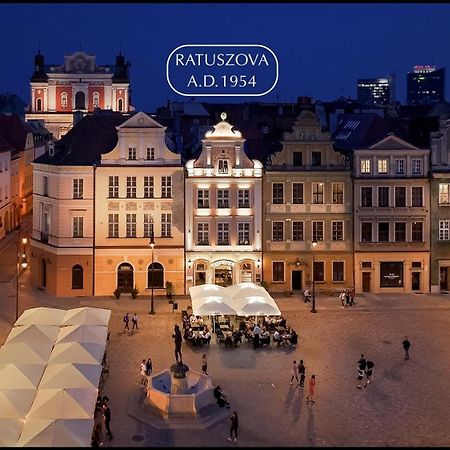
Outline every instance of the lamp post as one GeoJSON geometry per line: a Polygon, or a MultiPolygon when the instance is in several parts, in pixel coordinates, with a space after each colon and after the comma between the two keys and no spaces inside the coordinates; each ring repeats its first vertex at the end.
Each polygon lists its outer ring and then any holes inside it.
{"type": "Polygon", "coordinates": [[[317,313],[317,311],[315,305],[315,259],[315,255],[314,251],[316,246],[317,246],[317,242],[318,241],[314,240],[312,242],[312,256],[313,256],[312,273],[313,290],[312,299],[313,297],[311,313],[317,313]]]}
{"type": "Polygon", "coordinates": [[[21,268],[24,269],[26,268],[28,264],[26,258],[26,245],[28,240],[25,236],[20,240],[20,228],[17,243],[17,250],[16,273],[16,293],[15,316],[15,320],[17,321],[19,314],[19,279],[21,268]],[[21,253],[20,242],[23,246],[23,250],[21,253]]]}
{"type": "Polygon", "coordinates": [[[151,274],[151,308],[149,312],[149,315],[153,315],[155,314],[154,307],[154,276],[153,278],[154,272],[154,246],[155,248],[154,234],[153,229],[151,233],[150,245],[152,252],[151,274]]]}

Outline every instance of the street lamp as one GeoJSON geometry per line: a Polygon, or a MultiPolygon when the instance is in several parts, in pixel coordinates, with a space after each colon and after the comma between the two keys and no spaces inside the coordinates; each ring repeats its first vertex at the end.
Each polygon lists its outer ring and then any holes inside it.
{"type": "Polygon", "coordinates": [[[154,276],[154,246],[155,248],[154,234],[153,229],[151,233],[150,245],[152,252],[151,274],[151,308],[149,312],[150,316],[155,314],[154,307],[154,279],[153,274],[154,276]]]}
{"type": "Polygon", "coordinates": [[[315,305],[315,255],[314,251],[316,246],[317,246],[317,242],[318,241],[314,240],[312,242],[312,254],[313,258],[312,271],[313,291],[312,299],[313,297],[311,313],[317,313],[317,311],[315,305]]]}
{"type": "Polygon", "coordinates": [[[28,241],[27,237],[20,238],[20,231],[19,236],[17,242],[17,250],[16,273],[16,294],[15,315],[16,322],[19,315],[19,278],[21,270],[26,268],[28,264],[26,258],[26,245],[28,241]],[[21,253],[20,245],[20,241],[23,246],[23,250],[21,253]]]}

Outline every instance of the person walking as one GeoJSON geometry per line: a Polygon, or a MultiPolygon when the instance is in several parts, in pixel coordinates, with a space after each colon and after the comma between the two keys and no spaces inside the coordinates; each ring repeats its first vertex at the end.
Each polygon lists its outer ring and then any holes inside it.
{"type": "Polygon", "coordinates": [[[256,348],[254,349],[259,348],[260,339],[261,329],[258,324],[255,324],[255,326],[253,330],[253,347],[256,348]]]}
{"type": "Polygon", "coordinates": [[[105,427],[107,431],[106,432],[110,440],[114,437],[113,436],[110,429],[111,416],[111,412],[108,404],[106,400],[104,400],[103,411],[103,415],[105,427]]]}
{"type": "Polygon", "coordinates": [[[103,426],[101,422],[98,422],[95,427],[92,436],[91,447],[98,447],[103,446],[103,435],[102,426],[103,426]]]}
{"type": "Polygon", "coordinates": [[[346,289],[345,292],[345,306],[351,306],[350,299],[350,294],[348,289],[346,289]]]}
{"type": "Polygon", "coordinates": [[[230,434],[228,438],[229,441],[232,441],[232,436],[234,431],[235,438],[234,436],[234,441],[237,442],[238,436],[238,421],[239,421],[237,412],[235,410],[230,417],[231,421],[230,432],[230,434]]]}
{"type": "Polygon", "coordinates": [[[367,360],[366,365],[365,373],[366,377],[366,381],[364,385],[365,389],[369,383],[373,381],[373,378],[374,364],[371,360],[367,360]]]}
{"type": "Polygon", "coordinates": [[[310,302],[311,301],[310,299],[311,295],[308,288],[305,288],[303,295],[304,295],[304,303],[310,302]]]}
{"type": "Polygon", "coordinates": [[[349,301],[350,306],[356,306],[356,304],[354,300],[355,295],[354,288],[353,288],[349,290],[350,303],[349,301]]]}
{"type": "Polygon", "coordinates": [[[342,307],[345,308],[345,290],[343,289],[340,294],[339,297],[339,298],[341,302],[342,307]]]}
{"type": "Polygon", "coordinates": [[[141,382],[141,384],[145,387],[147,383],[147,378],[146,365],[146,361],[147,360],[143,359],[140,365],[140,373],[142,377],[141,382]]]}
{"type": "Polygon", "coordinates": [[[203,374],[208,375],[207,370],[207,355],[205,354],[203,354],[202,359],[202,369],[201,369],[203,374]]]}
{"type": "Polygon", "coordinates": [[[361,353],[361,356],[359,360],[358,361],[358,365],[360,364],[364,364],[364,365],[366,364],[366,360],[363,353],[362,355],[361,353]]]}
{"type": "Polygon", "coordinates": [[[408,339],[406,335],[405,338],[402,343],[405,352],[404,359],[405,360],[409,360],[410,358],[409,353],[409,349],[411,345],[410,341],[408,339]]]}
{"type": "MultiPolygon", "coordinates": [[[[365,373],[366,365],[366,360],[362,358],[358,363],[357,376],[358,385],[357,386],[358,389],[361,389],[361,384],[365,373]]],[[[364,356],[362,355],[361,355],[362,357],[364,356]]]]}
{"type": "Polygon", "coordinates": [[[182,351],[181,353],[182,337],[181,332],[177,323],[174,327],[174,332],[172,335],[173,340],[174,338],[175,350],[175,356],[177,363],[178,361],[182,362],[182,351]]]}
{"type": "Polygon", "coordinates": [[[316,383],[315,375],[313,374],[310,379],[309,382],[309,392],[307,397],[306,398],[306,404],[312,403],[316,403],[315,402],[313,399],[315,393],[315,389],[316,383]]]}
{"type": "Polygon", "coordinates": [[[299,381],[298,374],[298,370],[296,360],[294,360],[291,369],[291,378],[290,382],[291,386],[293,383],[294,377],[298,383],[299,381]]]}
{"type": "Polygon", "coordinates": [[[139,331],[138,324],[138,317],[136,313],[135,312],[132,318],[132,331],[136,328],[137,331],[139,331]]]}
{"type": "Polygon", "coordinates": [[[306,368],[305,368],[303,360],[300,360],[300,362],[298,366],[298,372],[300,376],[300,380],[299,385],[302,389],[304,387],[305,377],[306,368]]]}
{"type": "Polygon", "coordinates": [[[123,319],[124,325],[124,330],[122,331],[128,330],[129,332],[129,313],[127,312],[124,317],[123,319]]]}
{"type": "Polygon", "coordinates": [[[146,360],[146,373],[147,377],[151,376],[152,372],[152,362],[151,358],[148,358],[147,362],[146,360]]]}

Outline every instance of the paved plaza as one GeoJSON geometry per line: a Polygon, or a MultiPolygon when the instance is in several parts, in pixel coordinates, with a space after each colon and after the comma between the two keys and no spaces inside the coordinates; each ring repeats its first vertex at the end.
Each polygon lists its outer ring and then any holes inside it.
{"type": "MultiPolygon", "coordinates": [[[[68,308],[80,306],[106,307],[112,310],[110,325],[111,336],[107,351],[111,372],[104,389],[111,401],[113,440],[105,442],[105,446],[117,447],[122,446],[193,446],[197,447],[228,446],[450,446],[449,420],[450,390],[448,386],[450,371],[450,295],[358,296],[356,308],[343,309],[337,298],[318,297],[318,313],[313,315],[298,296],[276,298],[287,323],[300,334],[299,347],[292,349],[270,347],[255,350],[245,340],[239,348],[224,348],[212,340],[210,347],[192,348],[183,342],[183,359],[191,369],[200,371],[202,352],[208,353],[208,371],[215,385],[221,385],[231,401],[240,418],[238,443],[227,441],[229,422],[228,418],[204,430],[160,430],[133,418],[127,414],[129,395],[140,388],[139,365],[142,359],[152,357],[154,373],[170,366],[174,361],[171,334],[175,323],[181,324],[181,309],[187,307],[188,299],[178,299],[180,309],[174,313],[165,299],[155,300],[156,316],[148,316],[149,297],[133,300],[125,296],[118,300],[111,298],[91,298],[57,299],[29,286],[29,272],[24,272],[20,285],[20,310],[41,305],[68,308]],[[291,363],[294,359],[306,361],[307,378],[314,373],[317,379],[316,405],[306,406],[304,390],[289,384],[291,363]],[[356,364],[361,352],[375,362],[374,383],[361,390],[356,389],[356,364]],[[122,317],[128,311],[139,315],[139,332],[123,332],[122,317]],[[401,342],[406,334],[412,343],[410,361],[404,361],[401,342]]],[[[1,283],[0,343],[4,342],[14,320],[14,283],[1,283]]]]}

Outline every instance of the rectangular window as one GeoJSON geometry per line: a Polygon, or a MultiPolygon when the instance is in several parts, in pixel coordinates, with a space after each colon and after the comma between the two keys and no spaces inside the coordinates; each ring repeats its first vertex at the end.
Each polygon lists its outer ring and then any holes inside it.
{"type": "Polygon", "coordinates": [[[272,241],[284,241],[284,222],[280,221],[276,221],[272,222],[272,241]]]}
{"type": "Polygon", "coordinates": [[[108,237],[111,238],[118,238],[119,236],[119,214],[109,214],[108,219],[108,237]]]}
{"type": "Polygon", "coordinates": [[[152,176],[144,176],[144,198],[154,198],[154,177],[152,176]]]}
{"type": "Polygon", "coordinates": [[[389,187],[378,187],[378,207],[389,207],[389,187]]]}
{"type": "Polygon", "coordinates": [[[387,174],[388,172],[388,159],[379,159],[377,160],[378,166],[378,174],[387,174]]]}
{"type": "Polygon", "coordinates": [[[218,173],[221,174],[228,174],[229,170],[228,160],[220,159],[218,161],[218,173]]]}
{"type": "Polygon", "coordinates": [[[74,179],[73,182],[73,198],[76,199],[82,199],[83,197],[83,179],[74,179]]]}
{"type": "Polygon", "coordinates": [[[273,183],[272,186],[272,203],[275,204],[283,204],[284,202],[284,184],[282,183],[273,183]]]}
{"type": "Polygon", "coordinates": [[[251,244],[250,239],[250,223],[248,222],[240,222],[242,223],[238,223],[238,245],[249,245],[251,244]]]}
{"type": "Polygon", "coordinates": [[[229,224],[227,223],[218,223],[217,234],[217,245],[229,245],[229,224]]]}
{"type": "Polygon", "coordinates": [[[136,237],[136,214],[126,214],[126,236],[127,238],[136,237]]]}
{"type": "Polygon", "coordinates": [[[112,198],[118,198],[119,196],[119,176],[109,176],[109,197],[112,198]]]}
{"type": "Polygon", "coordinates": [[[422,263],[419,261],[414,261],[412,262],[411,263],[411,267],[414,268],[422,268],[422,263]]]}
{"type": "Polygon", "coordinates": [[[319,151],[312,151],[312,166],[321,166],[321,152],[319,151]]]}
{"type": "Polygon", "coordinates": [[[449,194],[450,190],[450,184],[444,184],[440,183],[439,186],[439,205],[448,204],[450,203],[450,198],[449,194]]]}
{"type": "Polygon", "coordinates": [[[292,241],[304,241],[304,222],[302,221],[293,221],[292,224],[292,241]]]}
{"type": "Polygon", "coordinates": [[[292,185],[293,204],[303,204],[304,202],[304,184],[295,182],[292,185]]]}
{"type": "Polygon", "coordinates": [[[128,149],[128,159],[131,160],[136,160],[137,158],[137,154],[136,149],[135,147],[131,147],[129,148],[128,149]]]}
{"type": "Polygon", "coordinates": [[[272,278],[273,282],[284,282],[284,262],[280,262],[274,261],[272,263],[272,278]]]}
{"type": "Polygon", "coordinates": [[[422,159],[413,159],[411,160],[412,166],[412,174],[415,175],[421,175],[423,171],[422,163],[423,163],[422,159]]]}
{"type": "Polygon", "coordinates": [[[239,189],[238,192],[238,208],[249,208],[250,206],[250,190],[248,189],[239,189]]]}
{"type": "Polygon", "coordinates": [[[380,287],[403,287],[403,262],[380,262],[380,287]]]}
{"type": "Polygon", "coordinates": [[[229,190],[227,189],[218,189],[217,192],[217,208],[229,208],[229,190]]]}
{"type": "Polygon", "coordinates": [[[378,225],[378,241],[381,242],[389,242],[389,222],[379,222],[378,225]]]}
{"type": "Polygon", "coordinates": [[[395,242],[406,242],[406,222],[395,222],[395,242]]]}
{"type": "Polygon", "coordinates": [[[344,280],[344,262],[342,261],[333,261],[332,265],[333,273],[333,282],[343,282],[344,280]]]}
{"type": "Polygon", "coordinates": [[[395,187],[395,207],[406,207],[406,187],[395,187]]]}
{"type": "Polygon", "coordinates": [[[76,238],[82,238],[83,236],[83,217],[73,217],[73,237],[76,238]]]}
{"type": "Polygon", "coordinates": [[[149,160],[154,160],[155,158],[155,150],[152,146],[151,148],[147,147],[146,152],[146,159],[149,160]]]}
{"type": "Polygon", "coordinates": [[[315,204],[323,204],[324,200],[324,183],[312,183],[312,203],[315,204]]]}
{"type": "Polygon", "coordinates": [[[127,177],[126,196],[128,198],[136,198],[136,177],[127,177]]]}
{"type": "Polygon", "coordinates": [[[370,174],[371,172],[371,159],[361,159],[360,162],[360,172],[363,174],[370,174]]]}
{"type": "Polygon", "coordinates": [[[161,214],[161,236],[164,237],[171,237],[171,219],[172,214],[170,213],[165,213],[161,214]]]}
{"type": "Polygon", "coordinates": [[[149,238],[151,237],[154,230],[153,215],[151,214],[144,213],[144,237],[149,238]]]}
{"type": "Polygon", "coordinates": [[[322,261],[316,261],[314,262],[313,271],[313,278],[315,282],[323,282],[324,280],[324,262],[322,261]]]}
{"type": "Polygon", "coordinates": [[[321,221],[313,221],[312,224],[312,235],[313,241],[319,242],[324,240],[324,223],[321,221]]]}
{"type": "Polygon", "coordinates": [[[423,207],[423,191],[422,187],[412,187],[411,198],[411,206],[414,207],[423,207]]]}
{"type": "Polygon", "coordinates": [[[293,166],[296,167],[303,166],[302,152],[296,151],[294,151],[293,154],[293,166]]]}
{"type": "Polygon", "coordinates": [[[200,208],[209,208],[209,190],[205,189],[199,189],[197,192],[197,207],[200,208]]]}
{"type": "Polygon", "coordinates": [[[361,242],[372,242],[372,223],[370,222],[362,222],[361,225],[361,242]]]}
{"type": "Polygon", "coordinates": [[[396,159],[395,162],[395,170],[396,174],[405,174],[405,160],[403,159],[396,159]]]}
{"type": "Polygon", "coordinates": [[[335,204],[343,204],[344,202],[344,183],[340,182],[335,182],[337,183],[332,183],[332,203],[335,204]]]}
{"type": "Polygon", "coordinates": [[[207,223],[198,223],[197,226],[197,245],[209,245],[209,224],[207,223]]]}
{"type": "Polygon", "coordinates": [[[439,240],[443,240],[447,241],[450,240],[450,220],[442,220],[440,221],[439,222],[439,240]]]}
{"type": "Polygon", "coordinates": [[[419,221],[415,221],[417,222],[412,222],[412,227],[411,229],[412,233],[411,238],[412,236],[412,242],[423,242],[423,223],[419,221]]]}
{"type": "Polygon", "coordinates": [[[343,221],[332,221],[332,240],[335,241],[342,241],[344,240],[343,231],[343,221]]]}
{"type": "Polygon", "coordinates": [[[361,207],[372,207],[372,187],[361,187],[361,207]]]}
{"type": "Polygon", "coordinates": [[[165,176],[162,177],[162,195],[161,193],[162,198],[171,198],[172,196],[172,177],[170,176],[163,177],[165,176]]]}
{"type": "Polygon", "coordinates": [[[43,176],[43,196],[48,196],[48,176],[43,176]]]}

